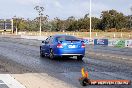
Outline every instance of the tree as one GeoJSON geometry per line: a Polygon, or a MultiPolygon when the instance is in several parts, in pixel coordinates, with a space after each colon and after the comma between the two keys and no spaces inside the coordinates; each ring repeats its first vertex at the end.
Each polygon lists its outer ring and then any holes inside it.
{"type": "Polygon", "coordinates": [[[111,28],[109,29],[114,28],[118,29],[125,28],[126,24],[126,17],[122,14],[124,13],[120,13],[115,10],[111,10],[107,11],[102,11],[101,17],[102,19],[100,25],[101,25],[101,29],[105,30],[111,28]]]}
{"type": "MultiPolygon", "coordinates": [[[[42,31],[89,31],[90,23],[90,21],[89,14],[85,14],[83,18],[77,19],[73,16],[68,17],[66,20],[63,20],[57,17],[50,21],[48,19],[49,16],[48,15],[44,16],[43,15],[41,16],[42,22],[42,31]]],[[[114,29],[118,31],[120,31],[120,29],[125,29],[123,30],[130,29],[132,26],[132,15],[126,16],[122,13],[118,12],[115,10],[110,10],[106,11],[102,11],[101,16],[100,18],[92,17],[92,30],[96,30],[97,29],[101,30],[106,31],[110,29],[114,29]]],[[[19,31],[39,31],[39,20],[40,22],[39,18],[41,17],[36,17],[34,20],[26,19],[15,17],[14,20],[14,25],[15,29],[17,27],[19,31]]]]}
{"type": "Polygon", "coordinates": [[[77,24],[76,20],[74,16],[72,16],[68,17],[68,18],[65,22],[66,30],[70,31],[74,31],[75,29],[75,27],[73,26],[77,25],[77,24]]]}
{"type": "Polygon", "coordinates": [[[25,18],[15,18],[17,17],[13,18],[13,22],[15,30],[17,27],[18,31],[21,31],[26,30],[26,25],[27,27],[26,22],[24,19],[25,18]]]}
{"type": "Polygon", "coordinates": [[[101,19],[94,17],[92,17],[92,29],[99,29],[100,24],[101,20],[101,19]]]}

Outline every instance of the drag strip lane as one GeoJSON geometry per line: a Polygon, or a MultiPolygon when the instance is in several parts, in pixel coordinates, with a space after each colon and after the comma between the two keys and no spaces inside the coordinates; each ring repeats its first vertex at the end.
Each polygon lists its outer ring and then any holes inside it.
{"type": "MultiPolygon", "coordinates": [[[[132,75],[131,77],[132,71],[132,66],[130,63],[119,61],[106,60],[102,59],[94,58],[84,58],[84,62],[78,61],[74,59],[70,59],[70,57],[68,61],[67,59],[61,60],[51,60],[47,58],[40,58],[39,53],[39,46],[34,46],[26,45],[19,43],[20,42],[25,42],[23,41],[18,41],[17,40],[18,43],[7,41],[6,42],[1,40],[0,41],[0,55],[6,56],[8,60],[11,60],[26,67],[32,71],[31,73],[38,73],[41,75],[43,75],[43,73],[46,73],[53,77],[54,77],[65,82],[78,88],[82,88],[81,87],[78,81],[78,78],[81,76],[80,71],[81,68],[84,67],[88,70],[90,74],[90,78],[97,79],[108,79],[113,78],[111,79],[121,78],[119,79],[127,78],[132,79],[132,75]]],[[[106,86],[101,87],[97,86],[91,86],[91,88],[112,88],[118,88],[119,86],[106,86]]],[[[131,86],[125,86],[125,88],[129,88],[131,86]]],[[[120,88],[124,88],[124,86],[120,86],[120,87],[120,88]]],[[[69,85],[68,88],[71,88],[69,85]]]]}

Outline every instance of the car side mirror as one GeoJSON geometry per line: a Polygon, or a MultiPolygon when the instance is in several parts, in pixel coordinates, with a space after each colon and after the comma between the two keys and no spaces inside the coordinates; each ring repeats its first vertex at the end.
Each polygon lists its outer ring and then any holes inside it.
{"type": "Polygon", "coordinates": [[[42,41],[42,43],[45,43],[45,41],[42,41]]]}

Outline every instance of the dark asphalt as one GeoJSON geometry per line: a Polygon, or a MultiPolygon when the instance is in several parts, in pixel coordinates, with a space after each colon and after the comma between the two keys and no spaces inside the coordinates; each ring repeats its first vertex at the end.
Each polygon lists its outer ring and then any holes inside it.
{"type": "MultiPolygon", "coordinates": [[[[6,73],[9,72],[16,74],[31,73],[40,73],[40,75],[44,75],[41,73],[48,73],[49,75],[68,83],[78,88],[82,88],[81,87],[78,81],[79,77],[81,77],[81,75],[80,71],[82,67],[86,67],[85,68],[89,73],[90,78],[93,79],[127,79],[132,80],[132,60],[124,60],[118,59],[120,60],[114,59],[109,59],[109,57],[105,58],[100,58],[102,57],[97,58],[92,56],[88,54],[89,52],[109,54],[122,56],[131,57],[132,49],[120,49],[116,48],[104,47],[97,46],[95,47],[91,46],[87,46],[87,52],[86,56],[88,57],[85,57],[83,62],[81,61],[77,61],[76,59],[66,58],[62,60],[51,60],[47,58],[41,58],[39,55],[39,49],[40,41],[34,40],[18,39],[4,38],[0,38],[0,58],[1,62],[0,63],[5,62],[12,64],[14,64],[11,66],[16,66],[13,68],[19,68],[18,71],[15,70],[15,71],[9,69],[9,67],[4,68],[7,69],[6,73]],[[21,70],[20,72],[19,69],[21,70]],[[23,70],[20,69],[25,69],[23,70]]],[[[91,85],[87,87],[90,88],[132,88],[132,86],[130,85],[103,85],[99,86],[95,85],[91,85]]],[[[71,87],[68,85],[67,85],[67,88],[71,87]]]]}

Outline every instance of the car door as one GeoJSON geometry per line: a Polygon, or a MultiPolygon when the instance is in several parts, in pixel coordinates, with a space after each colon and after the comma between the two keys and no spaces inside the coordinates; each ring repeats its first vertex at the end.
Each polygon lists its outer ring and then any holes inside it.
{"type": "Polygon", "coordinates": [[[48,54],[50,53],[50,46],[51,42],[50,44],[51,39],[51,35],[50,38],[49,36],[45,43],[45,53],[48,54]]]}
{"type": "Polygon", "coordinates": [[[43,41],[41,45],[41,49],[44,54],[46,54],[46,46],[49,39],[48,37],[47,39],[43,41]]]}

